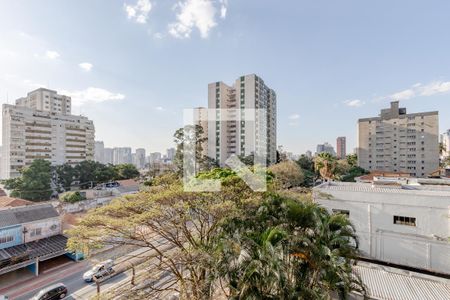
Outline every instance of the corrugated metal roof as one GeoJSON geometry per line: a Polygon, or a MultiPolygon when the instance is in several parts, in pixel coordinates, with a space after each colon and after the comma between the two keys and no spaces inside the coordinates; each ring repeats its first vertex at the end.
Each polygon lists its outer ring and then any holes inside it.
{"type": "MultiPolygon", "coordinates": [[[[437,300],[450,299],[450,282],[442,278],[437,278],[434,281],[432,276],[422,275],[418,273],[403,273],[392,272],[381,266],[375,265],[358,265],[353,268],[353,272],[360,276],[367,289],[368,296],[372,299],[395,300],[437,300]]],[[[386,268],[391,270],[393,268],[386,268]]]]}
{"type": "Polygon", "coordinates": [[[8,226],[11,226],[50,218],[58,217],[59,215],[55,208],[50,204],[38,204],[36,205],[31,205],[29,206],[12,208],[0,210],[0,228],[8,226]]]}

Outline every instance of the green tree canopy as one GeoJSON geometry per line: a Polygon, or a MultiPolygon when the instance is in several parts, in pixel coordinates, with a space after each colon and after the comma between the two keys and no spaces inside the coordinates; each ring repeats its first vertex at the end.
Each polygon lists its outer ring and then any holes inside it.
{"type": "Polygon", "coordinates": [[[153,181],[154,185],[138,194],[117,199],[110,204],[89,212],[76,228],[68,232],[70,237],[68,245],[71,250],[94,249],[107,244],[136,245],[157,251],[160,264],[152,265],[152,270],[144,277],[151,278],[153,273],[168,272],[166,288],[161,291],[148,286],[144,289],[127,290],[123,296],[131,298],[158,298],[161,292],[178,291],[181,299],[211,299],[224,294],[233,299],[321,299],[329,297],[332,292],[344,294],[352,290],[362,290],[362,284],[351,274],[351,264],[356,252],[357,244],[353,229],[347,218],[341,215],[331,215],[312,202],[308,194],[297,198],[279,195],[270,183],[268,192],[253,192],[233,171],[226,169],[216,169],[202,174],[198,177],[221,179],[223,189],[219,192],[184,192],[182,183],[175,177],[166,175],[153,181]],[[161,240],[166,240],[171,251],[160,251],[161,240]]]}
{"type": "Polygon", "coordinates": [[[45,201],[49,199],[53,191],[51,187],[51,167],[50,162],[42,159],[36,159],[31,164],[31,165],[20,170],[20,177],[3,181],[6,189],[11,190],[11,196],[25,199],[33,201],[45,201]]]}

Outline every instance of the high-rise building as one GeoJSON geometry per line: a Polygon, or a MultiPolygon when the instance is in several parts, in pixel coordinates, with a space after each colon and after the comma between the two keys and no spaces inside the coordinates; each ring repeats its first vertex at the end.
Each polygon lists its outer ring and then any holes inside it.
{"type": "Polygon", "coordinates": [[[439,119],[437,111],[407,114],[406,108],[399,108],[399,101],[393,101],[389,109],[382,109],[378,117],[359,119],[358,124],[358,163],[360,167],[370,171],[399,172],[408,173],[412,176],[420,177],[424,177],[436,170],[439,166],[439,119]]]}
{"type": "Polygon", "coordinates": [[[104,148],[104,156],[103,163],[106,164],[113,164],[114,159],[113,158],[113,149],[111,148],[104,148]]]}
{"type": "Polygon", "coordinates": [[[442,158],[445,158],[450,157],[450,129],[449,129],[441,135],[442,148],[442,152],[441,154],[442,158]]]}
{"type": "Polygon", "coordinates": [[[97,162],[104,163],[104,152],[105,154],[104,142],[102,141],[95,141],[94,152],[94,160],[97,162]]]}
{"type": "Polygon", "coordinates": [[[123,164],[128,164],[132,163],[132,151],[130,147],[115,147],[117,148],[113,148],[113,163],[114,165],[123,164]]]}
{"type": "Polygon", "coordinates": [[[336,146],[337,153],[337,157],[338,159],[342,159],[346,158],[346,137],[338,137],[337,140],[336,146]]]}
{"type": "Polygon", "coordinates": [[[176,149],[174,148],[169,148],[168,150],[167,148],[167,153],[166,155],[168,160],[173,161],[175,157],[176,151],[176,149]]]}
{"type": "Polygon", "coordinates": [[[150,164],[158,162],[160,162],[162,158],[162,154],[159,152],[152,152],[154,153],[150,153],[149,158],[149,162],[150,164]]]}
{"type": "Polygon", "coordinates": [[[44,88],[40,88],[35,90],[28,93],[26,97],[19,98],[15,102],[17,106],[23,107],[27,107],[35,110],[49,112],[58,114],[69,115],[71,114],[71,97],[63,95],[59,95],[56,91],[44,88]]]}
{"type": "Polygon", "coordinates": [[[305,153],[305,156],[309,158],[312,158],[312,152],[309,150],[308,149],[305,153]]]}
{"type": "Polygon", "coordinates": [[[19,176],[19,169],[32,163],[33,159],[44,159],[50,161],[52,165],[58,165],[66,163],[76,164],[84,160],[94,159],[94,139],[95,131],[93,122],[84,116],[71,115],[71,99],[67,96],[60,95],[55,91],[41,88],[28,93],[27,97],[18,99],[15,105],[3,104],[2,132],[3,150],[2,148],[1,178],[5,179],[19,176]]]}
{"type": "Polygon", "coordinates": [[[203,131],[201,138],[205,139],[205,140],[202,144],[202,155],[207,157],[208,153],[208,109],[204,107],[197,107],[195,108],[194,109],[194,119],[196,123],[195,125],[198,125],[202,127],[203,131]]]}
{"type": "Polygon", "coordinates": [[[333,146],[327,142],[323,143],[325,144],[318,144],[316,150],[316,155],[322,153],[328,153],[333,156],[336,156],[336,153],[333,146]]]}
{"type": "Polygon", "coordinates": [[[277,145],[276,136],[277,115],[276,110],[276,93],[266,85],[262,79],[254,74],[242,76],[235,81],[234,85],[230,86],[222,82],[209,83],[208,88],[208,109],[230,109],[226,116],[222,115],[218,110],[215,116],[208,116],[208,156],[219,161],[222,165],[231,154],[247,156],[253,154],[258,155],[265,155],[270,163],[276,163],[276,149],[277,145]],[[257,110],[265,110],[266,115],[259,115],[257,110]],[[253,113],[246,112],[242,111],[244,109],[254,109],[253,113]],[[215,117],[215,122],[211,121],[211,117],[215,117]]]}
{"type": "Polygon", "coordinates": [[[137,169],[143,169],[145,166],[145,161],[146,153],[144,148],[140,148],[136,149],[136,150],[134,163],[137,169]]]}

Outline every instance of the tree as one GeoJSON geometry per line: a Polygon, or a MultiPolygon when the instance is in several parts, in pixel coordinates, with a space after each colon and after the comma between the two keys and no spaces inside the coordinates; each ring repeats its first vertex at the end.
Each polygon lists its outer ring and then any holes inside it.
{"type": "Polygon", "coordinates": [[[51,187],[51,167],[50,162],[42,159],[36,159],[31,164],[31,165],[20,170],[20,177],[3,181],[6,189],[12,190],[11,195],[13,197],[17,197],[33,201],[44,201],[49,199],[53,191],[51,187]]]}
{"type": "MultiPolygon", "coordinates": [[[[227,218],[239,212],[244,201],[250,207],[250,203],[260,203],[263,194],[252,192],[232,170],[221,172],[217,170],[201,176],[209,178],[222,176],[222,193],[185,193],[179,179],[165,175],[162,181],[155,179],[152,191],[118,199],[108,205],[89,212],[76,228],[68,232],[70,239],[68,245],[72,250],[94,249],[101,246],[110,244],[115,245],[119,244],[136,245],[157,251],[162,263],[151,271],[155,273],[159,271],[170,272],[170,291],[179,292],[182,299],[211,299],[214,291],[213,262],[213,255],[215,247],[215,238],[221,230],[221,223],[227,218]],[[160,240],[165,240],[172,248],[174,252],[160,251],[160,240]],[[181,265],[184,271],[180,270],[181,265]]],[[[151,298],[159,297],[158,291],[154,290],[146,297],[151,298]]]]}
{"type": "Polygon", "coordinates": [[[165,175],[161,180],[156,179],[150,191],[118,199],[105,206],[89,212],[76,228],[68,231],[69,237],[68,246],[71,251],[93,249],[106,245],[134,245],[154,250],[158,255],[160,263],[153,266],[151,272],[142,274],[146,280],[163,271],[170,274],[161,290],[151,286],[127,291],[125,297],[146,298],[158,298],[164,293],[178,292],[181,299],[214,299],[220,289],[232,299],[314,299],[324,298],[334,291],[344,293],[360,287],[351,272],[351,263],[357,244],[348,219],[331,215],[310,201],[307,195],[303,201],[278,196],[269,179],[269,192],[253,192],[231,169],[215,169],[198,175],[205,179],[222,179],[222,189],[220,193],[208,192],[184,192],[179,178],[165,175]],[[161,241],[169,248],[161,249],[161,241]]]}
{"type": "Polygon", "coordinates": [[[298,160],[297,159],[297,163],[301,168],[301,169],[305,171],[305,170],[309,171],[314,172],[314,162],[312,158],[305,156],[307,155],[302,154],[298,160]]]}
{"type": "Polygon", "coordinates": [[[203,127],[199,125],[188,125],[183,128],[179,128],[174,134],[174,141],[177,145],[175,157],[174,162],[177,167],[179,174],[182,174],[184,167],[184,160],[185,144],[195,141],[195,145],[192,151],[195,151],[195,166],[192,166],[196,174],[200,171],[200,168],[204,160],[204,156],[202,155],[203,149],[203,144],[208,140],[204,135],[203,127]]]}
{"type": "Polygon", "coordinates": [[[73,166],[71,164],[65,163],[65,164],[54,167],[56,175],[57,175],[57,183],[62,190],[70,190],[71,184],[72,186],[73,181],[77,180],[78,176],[77,172],[73,166]]]}
{"type": "Polygon", "coordinates": [[[134,165],[130,164],[119,164],[114,167],[117,175],[116,174],[116,179],[122,180],[125,179],[129,179],[136,178],[140,176],[140,174],[136,167],[134,165]]]}
{"type": "Polygon", "coordinates": [[[365,292],[360,280],[352,274],[352,263],[357,253],[357,242],[354,230],[347,218],[342,215],[330,215],[326,210],[311,202],[301,202],[277,196],[273,196],[265,201],[258,207],[230,220],[225,224],[217,254],[219,258],[216,268],[225,293],[233,299],[328,299],[333,291],[344,297],[353,290],[365,292]]]}
{"type": "Polygon", "coordinates": [[[60,196],[60,200],[70,203],[75,203],[87,199],[78,191],[68,191],[70,192],[66,192],[60,196]]]}
{"type": "Polygon", "coordinates": [[[358,164],[358,159],[357,154],[349,154],[348,156],[347,154],[346,160],[349,166],[352,167],[356,167],[358,164]]]}
{"type": "Polygon", "coordinates": [[[315,170],[319,173],[322,178],[326,180],[330,180],[334,178],[335,177],[336,167],[337,165],[336,158],[331,155],[332,154],[326,153],[319,153],[315,158],[314,162],[315,166],[315,170]]]}
{"type": "Polygon", "coordinates": [[[299,186],[303,183],[304,179],[304,175],[301,169],[295,162],[291,161],[283,161],[283,162],[273,165],[269,167],[269,171],[273,173],[283,189],[286,189],[299,186]]]}

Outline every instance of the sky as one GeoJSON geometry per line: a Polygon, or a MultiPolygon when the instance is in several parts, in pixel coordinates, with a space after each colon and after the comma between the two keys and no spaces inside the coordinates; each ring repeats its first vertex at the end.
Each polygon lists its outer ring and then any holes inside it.
{"type": "Polygon", "coordinates": [[[394,99],[411,112],[439,110],[440,114],[440,133],[450,128],[450,1],[381,0],[373,1],[347,0],[291,0],[113,0],[42,1],[0,0],[0,103],[11,103],[37,87],[48,87],[73,98],[73,113],[85,115],[94,121],[97,140],[103,140],[106,147],[127,146],[162,152],[173,145],[173,132],[183,124],[183,109],[207,105],[207,84],[219,80],[231,84],[241,75],[254,73],[262,77],[267,85],[276,91],[278,106],[278,144],[292,153],[303,153],[308,149],[314,151],[318,143],[328,142],[335,145],[337,136],[347,136],[349,152],[356,146],[356,123],[358,118],[375,116],[394,99]]]}

